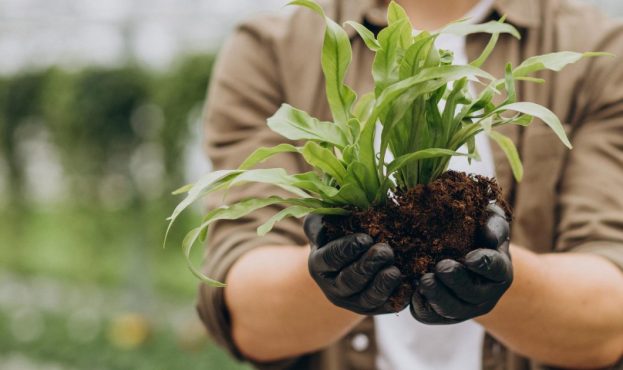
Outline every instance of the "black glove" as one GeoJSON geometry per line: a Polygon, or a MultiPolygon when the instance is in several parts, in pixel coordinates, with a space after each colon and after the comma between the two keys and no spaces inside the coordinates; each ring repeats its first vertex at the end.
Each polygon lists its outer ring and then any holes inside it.
{"type": "Polygon", "coordinates": [[[417,287],[411,299],[411,312],[415,319],[426,324],[451,324],[461,322],[487,313],[492,310],[502,296],[511,285],[513,278],[513,271],[509,249],[509,238],[510,226],[504,211],[495,204],[491,204],[487,209],[490,215],[488,220],[478,239],[483,248],[472,251],[466,255],[464,263],[460,263],[454,260],[446,259],[437,263],[434,273],[424,274],[416,283],[417,287]]]}
{"type": "Polygon", "coordinates": [[[366,234],[353,234],[332,240],[328,240],[326,227],[323,222],[330,222],[331,218],[318,215],[308,215],[304,223],[304,229],[311,246],[311,252],[309,256],[308,263],[310,273],[325,295],[333,304],[360,314],[372,315],[395,312],[396,308],[387,300],[401,283],[401,274],[399,269],[392,265],[394,261],[394,252],[387,244],[381,243],[375,244],[370,236],[366,234]]]}

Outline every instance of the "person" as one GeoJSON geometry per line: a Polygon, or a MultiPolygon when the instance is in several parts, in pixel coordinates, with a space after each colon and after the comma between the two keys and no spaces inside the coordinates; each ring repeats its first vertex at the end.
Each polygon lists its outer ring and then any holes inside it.
{"type": "MultiPolygon", "coordinates": [[[[448,260],[424,277],[405,311],[391,315],[385,304],[395,285],[391,248],[374,243],[364,235],[326,240],[319,217],[284,221],[265,237],[258,237],[254,229],[278,209],[260,211],[237,221],[222,221],[213,228],[206,252],[205,273],[228,284],[224,289],[200,285],[197,309],[210,334],[238,359],[249,361],[261,369],[470,369],[623,368],[623,110],[623,24],[600,13],[591,6],[567,0],[401,0],[403,6],[417,30],[433,30],[467,15],[479,21],[496,20],[503,16],[522,33],[521,41],[504,34],[484,69],[500,77],[507,62],[516,65],[529,56],[565,50],[613,52],[615,58],[595,58],[581,62],[558,73],[540,73],[548,81],[543,85],[519,83],[518,98],[548,106],[561,118],[575,148],[571,152],[559,143],[554,133],[539,122],[528,127],[506,126],[500,129],[517,144],[526,169],[522,183],[515,182],[501,150],[493,146],[481,172],[493,170],[507,200],[514,210],[509,244],[506,220],[493,209],[484,240],[494,248],[462,262],[448,260]]],[[[205,112],[205,145],[215,169],[233,169],[256,148],[281,144],[285,139],[269,130],[265,122],[284,101],[323,120],[331,120],[319,60],[324,25],[321,18],[306,9],[295,8],[281,13],[257,17],[241,24],[222,49],[213,76],[205,112]]],[[[328,15],[339,23],[355,19],[375,31],[384,26],[387,2],[370,0],[333,0],[322,3],[328,15]]],[[[370,72],[373,55],[350,28],[353,59],[346,82],[360,94],[372,89],[370,72]]],[[[451,49],[462,63],[475,59],[489,40],[484,34],[446,40],[440,47],[451,49]]],[[[279,190],[256,184],[231,190],[227,198],[232,201],[254,196],[283,194],[279,190]]],[[[292,173],[309,170],[303,161],[294,155],[282,154],[261,166],[281,167],[292,173]]],[[[221,198],[210,198],[210,206],[219,206],[221,198]]]]}

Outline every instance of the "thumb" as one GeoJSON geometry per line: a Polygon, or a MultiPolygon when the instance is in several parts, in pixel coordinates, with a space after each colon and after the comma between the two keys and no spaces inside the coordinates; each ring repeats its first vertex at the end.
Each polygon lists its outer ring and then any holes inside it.
{"type": "Polygon", "coordinates": [[[310,243],[317,247],[324,245],[326,242],[326,229],[323,222],[324,216],[317,214],[310,214],[304,218],[304,232],[310,243]]]}

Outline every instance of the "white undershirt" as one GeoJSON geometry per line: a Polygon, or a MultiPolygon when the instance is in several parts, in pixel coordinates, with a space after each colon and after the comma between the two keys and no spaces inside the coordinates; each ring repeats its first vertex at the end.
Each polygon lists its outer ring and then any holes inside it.
{"type": "MultiPolygon", "coordinates": [[[[478,370],[482,368],[482,344],[485,330],[473,320],[453,325],[424,325],[413,319],[408,308],[397,314],[374,316],[378,354],[376,361],[378,370],[478,370]]],[[[482,161],[472,161],[471,166],[464,157],[453,157],[450,162],[449,169],[493,177],[495,172],[489,139],[483,134],[476,136],[476,145],[482,161]]],[[[443,34],[437,38],[436,45],[439,49],[454,51],[454,64],[463,65],[468,63],[465,37],[443,34]]],[[[464,17],[477,24],[485,19],[495,0],[482,0],[464,17]]],[[[467,151],[465,146],[458,151],[467,151]]],[[[375,144],[379,151],[379,142],[375,144]]],[[[389,161],[392,153],[388,153],[389,161]]]]}

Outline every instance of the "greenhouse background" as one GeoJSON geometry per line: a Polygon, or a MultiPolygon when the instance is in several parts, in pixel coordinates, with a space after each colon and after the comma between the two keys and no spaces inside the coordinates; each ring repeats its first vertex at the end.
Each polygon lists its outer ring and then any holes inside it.
{"type": "MultiPolygon", "coordinates": [[[[0,219],[0,333],[0,369],[243,369],[208,341],[194,311],[195,279],[188,273],[176,241],[182,240],[183,225],[176,228],[167,249],[161,248],[165,219],[177,200],[169,191],[211,169],[201,150],[199,117],[214,57],[225,36],[238,21],[258,12],[280,10],[285,0],[0,0],[0,219]]],[[[592,0],[611,15],[623,16],[623,3],[619,0],[592,0]]],[[[190,222],[198,211],[181,222],[190,222]]]]}

